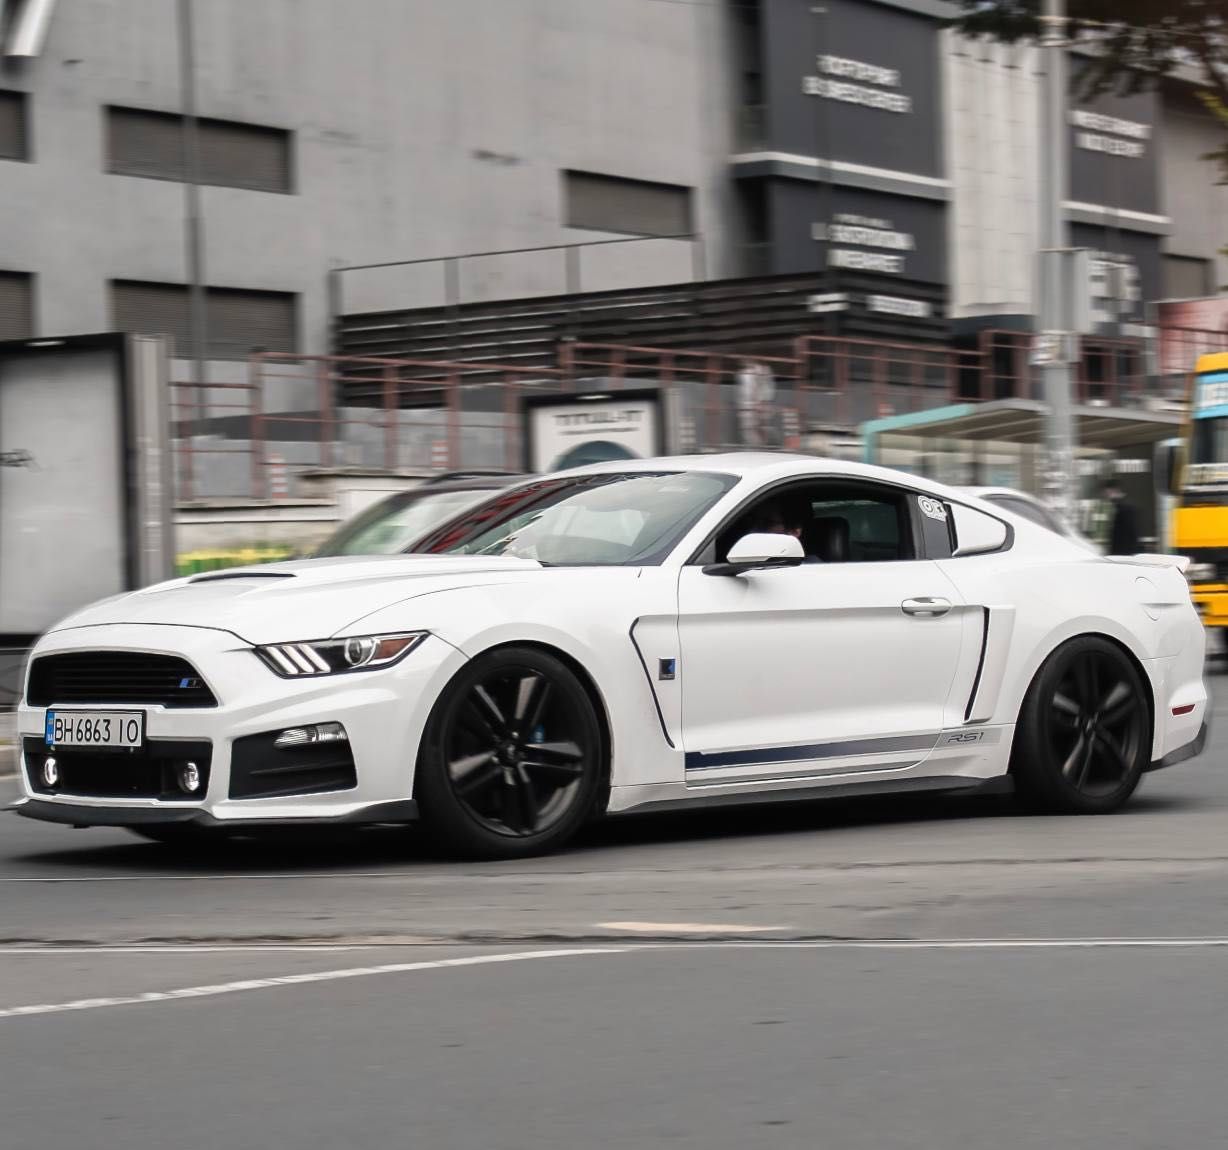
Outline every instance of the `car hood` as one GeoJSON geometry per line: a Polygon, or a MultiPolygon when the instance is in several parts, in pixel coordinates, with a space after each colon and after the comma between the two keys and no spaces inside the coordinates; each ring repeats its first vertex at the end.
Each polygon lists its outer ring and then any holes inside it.
{"type": "Polygon", "coordinates": [[[248,642],[258,644],[331,637],[363,617],[404,600],[448,590],[516,580],[543,569],[533,560],[480,556],[365,556],[305,560],[223,570],[172,581],[99,602],[65,619],[53,630],[113,624],[162,624],[206,627],[229,631],[248,642]]]}

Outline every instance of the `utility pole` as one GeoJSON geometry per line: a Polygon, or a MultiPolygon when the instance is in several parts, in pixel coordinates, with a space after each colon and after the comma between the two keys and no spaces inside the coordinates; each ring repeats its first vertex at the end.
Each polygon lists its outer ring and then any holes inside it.
{"type": "MultiPolygon", "coordinates": [[[[189,284],[189,316],[190,348],[186,349],[194,364],[196,384],[202,388],[207,382],[207,320],[205,286],[204,223],[201,205],[199,127],[197,112],[195,53],[192,0],[178,0],[177,10],[180,69],[185,208],[185,241],[186,267],[189,284]]],[[[202,389],[198,397],[206,398],[202,389]]]]}
{"type": "Polygon", "coordinates": [[[1040,127],[1041,223],[1037,305],[1034,309],[1039,339],[1035,356],[1042,374],[1044,400],[1048,406],[1046,437],[1047,461],[1043,491],[1053,509],[1072,523],[1076,484],[1071,401],[1071,360],[1075,343],[1066,229],[1064,214],[1067,182],[1067,42],[1064,0],[1042,0],[1040,48],[1044,70],[1040,127]]]}

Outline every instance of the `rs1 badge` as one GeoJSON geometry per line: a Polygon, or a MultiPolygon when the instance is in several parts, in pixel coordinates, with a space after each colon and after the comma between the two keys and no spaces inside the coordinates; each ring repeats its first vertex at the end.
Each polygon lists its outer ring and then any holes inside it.
{"type": "Polygon", "coordinates": [[[945,505],[939,501],[925,496],[920,496],[918,499],[918,505],[923,514],[933,519],[945,521],[947,518],[947,511],[945,505]]]}

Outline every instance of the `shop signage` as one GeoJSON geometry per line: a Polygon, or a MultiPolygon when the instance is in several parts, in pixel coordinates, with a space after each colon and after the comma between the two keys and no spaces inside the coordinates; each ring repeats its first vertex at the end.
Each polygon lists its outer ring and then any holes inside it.
{"type": "Polygon", "coordinates": [[[819,242],[827,242],[827,267],[901,275],[905,273],[905,253],[914,251],[917,245],[913,234],[895,230],[890,221],[848,213],[839,213],[826,225],[817,221],[812,227],[812,237],[819,242]]]}
{"type": "Polygon", "coordinates": [[[901,78],[898,70],[848,58],[825,54],[817,57],[817,74],[803,76],[802,87],[805,94],[900,114],[912,113],[913,108],[912,97],[894,90],[901,86],[901,78]]]}
{"type": "Polygon", "coordinates": [[[1075,146],[1083,149],[1127,158],[1140,159],[1145,155],[1145,141],[1149,139],[1152,130],[1149,124],[1081,109],[1075,109],[1070,112],[1070,121],[1075,128],[1075,146]]]}

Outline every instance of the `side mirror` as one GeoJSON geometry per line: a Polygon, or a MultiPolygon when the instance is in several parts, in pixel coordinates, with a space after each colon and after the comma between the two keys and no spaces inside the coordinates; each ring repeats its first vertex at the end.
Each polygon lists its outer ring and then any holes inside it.
{"type": "Polygon", "coordinates": [[[996,552],[1006,545],[1008,538],[1008,527],[1003,521],[981,511],[958,504],[951,504],[951,513],[954,523],[956,545],[953,555],[961,556],[996,552]]]}
{"type": "Polygon", "coordinates": [[[804,561],[805,553],[800,541],[792,535],[772,533],[752,533],[741,538],[730,548],[726,563],[709,564],[703,568],[703,573],[708,575],[735,576],[756,569],[767,569],[799,565],[804,561]]]}

